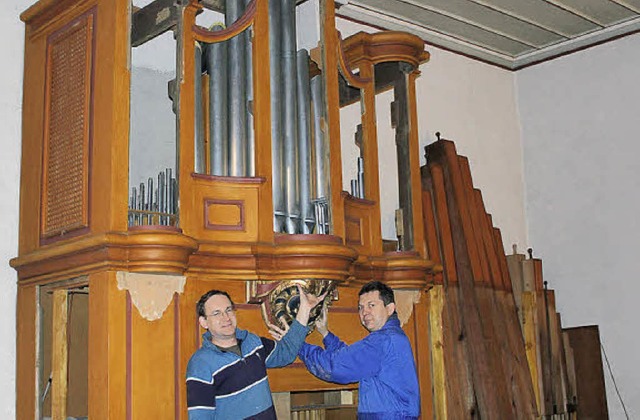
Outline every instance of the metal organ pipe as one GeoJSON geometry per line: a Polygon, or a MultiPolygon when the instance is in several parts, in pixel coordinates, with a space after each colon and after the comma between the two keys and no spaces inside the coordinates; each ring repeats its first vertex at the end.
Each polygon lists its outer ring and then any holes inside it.
{"type": "Polygon", "coordinates": [[[270,35],[269,39],[270,53],[271,127],[272,155],[272,180],[274,215],[274,232],[283,232],[284,222],[285,204],[284,200],[282,151],[283,147],[282,134],[282,79],[281,9],[282,5],[280,1],[269,1],[269,27],[270,35]]]}
{"type": "MultiPolygon", "coordinates": [[[[251,29],[249,28],[244,32],[245,44],[245,69],[246,73],[245,77],[246,83],[246,144],[246,176],[254,177],[256,173],[255,168],[255,139],[253,105],[253,77],[252,42],[251,29]]],[[[245,9],[252,0],[244,0],[244,7],[245,9]]]]}
{"type": "Polygon", "coordinates": [[[323,80],[321,75],[317,75],[312,78],[310,83],[311,89],[311,102],[313,117],[313,140],[314,164],[315,186],[315,198],[328,197],[327,182],[325,178],[325,160],[326,150],[325,133],[322,125],[325,120],[324,99],[324,89],[323,80]]]}
{"type": "Polygon", "coordinates": [[[169,168],[164,171],[159,173],[157,177],[157,183],[154,187],[154,179],[149,177],[146,183],[141,182],[137,188],[133,186],[129,200],[129,205],[128,222],[129,226],[150,225],[169,225],[173,226],[177,225],[177,218],[176,214],[177,204],[177,195],[176,180],[171,176],[172,172],[169,168]]]}
{"type": "MultiPolygon", "coordinates": [[[[272,178],[274,213],[274,231],[290,233],[328,233],[328,185],[326,133],[323,126],[325,119],[324,87],[322,76],[309,77],[309,55],[306,50],[296,51],[296,0],[269,0],[271,117],[272,163],[272,178]]],[[[256,176],[255,142],[253,106],[253,63],[251,29],[247,30],[226,41],[204,45],[196,58],[196,172],[205,172],[203,112],[201,89],[202,61],[209,76],[209,103],[210,145],[209,150],[210,174],[221,176],[256,176]]],[[[225,0],[225,20],[227,28],[239,19],[250,0],[225,0]]],[[[166,174],[164,182],[158,177],[158,186],[166,185],[167,212],[171,212],[171,189],[176,187],[166,174]]],[[[212,31],[222,30],[222,26],[213,26],[212,31]]]]}
{"type": "Polygon", "coordinates": [[[311,110],[311,99],[309,73],[309,55],[306,50],[302,49],[297,52],[297,89],[298,111],[298,154],[299,176],[300,208],[300,231],[305,234],[311,233],[313,229],[313,218],[311,203],[311,110]]]}
{"type": "MultiPolygon", "coordinates": [[[[206,67],[209,74],[209,86],[210,104],[209,111],[210,133],[210,173],[213,175],[228,175],[228,97],[227,56],[227,42],[207,44],[206,67]]],[[[222,25],[217,25],[212,28],[215,32],[223,29],[222,25]]]]}
{"type": "MultiPolygon", "coordinates": [[[[246,128],[247,114],[246,89],[246,31],[230,39],[228,55],[229,65],[229,114],[230,118],[229,125],[229,176],[245,176],[246,156],[246,128]]],[[[244,7],[243,0],[225,0],[226,13],[225,17],[227,27],[235,22],[242,14],[244,7]]]]}
{"type": "Polygon", "coordinates": [[[195,97],[195,145],[194,156],[195,160],[194,164],[196,173],[203,173],[205,170],[205,149],[203,109],[202,98],[202,47],[199,42],[195,42],[195,59],[194,63],[195,73],[194,83],[195,97]]]}
{"type": "Polygon", "coordinates": [[[282,55],[283,111],[281,115],[284,119],[283,129],[284,139],[283,150],[285,201],[286,210],[285,219],[285,225],[286,233],[293,234],[298,233],[298,227],[295,219],[299,217],[299,198],[297,172],[297,144],[296,140],[298,132],[297,126],[298,118],[296,75],[297,71],[296,52],[296,35],[295,0],[282,0],[282,55]]]}

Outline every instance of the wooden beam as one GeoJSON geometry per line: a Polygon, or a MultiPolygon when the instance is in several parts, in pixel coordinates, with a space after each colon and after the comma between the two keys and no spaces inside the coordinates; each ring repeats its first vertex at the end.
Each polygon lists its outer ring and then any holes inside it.
{"type": "Polygon", "coordinates": [[[174,0],[157,0],[134,12],[132,17],[131,34],[131,43],[132,47],[137,47],[171,29],[178,23],[178,11],[174,0]]]}
{"type": "Polygon", "coordinates": [[[67,378],[68,370],[68,342],[67,338],[68,314],[68,294],[67,290],[55,290],[53,293],[53,326],[52,349],[52,374],[51,397],[51,411],[53,420],[66,420],[68,384],[67,378]]]}

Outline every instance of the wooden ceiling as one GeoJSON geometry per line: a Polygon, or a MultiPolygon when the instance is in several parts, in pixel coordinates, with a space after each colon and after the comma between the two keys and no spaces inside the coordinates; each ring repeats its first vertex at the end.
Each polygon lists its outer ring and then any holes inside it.
{"type": "Polygon", "coordinates": [[[409,31],[421,37],[431,44],[509,69],[515,70],[541,62],[623,36],[640,31],[640,0],[349,0],[338,11],[339,16],[387,29],[409,31]]]}

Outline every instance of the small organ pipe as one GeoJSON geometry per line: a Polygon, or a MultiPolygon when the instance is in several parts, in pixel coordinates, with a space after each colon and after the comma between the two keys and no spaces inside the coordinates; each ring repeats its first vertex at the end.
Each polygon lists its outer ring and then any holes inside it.
{"type": "Polygon", "coordinates": [[[300,231],[305,234],[311,233],[314,224],[311,202],[311,173],[310,168],[311,164],[310,160],[311,156],[311,114],[309,68],[309,55],[307,51],[303,49],[297,52],[297,74],[298,128],[298,153],[300,208],[300,231]]]}
{"type": "Polygon", "coordinates": [[[177,183],[176,179],[171,177],[172,170],[168,168],[157,175],[157,182],[154,186],[154,178],[149,177],[146,183],[140,183],[138,188],[132,186],[129,202],[129,214],[128,216],[129,226],[150,225],[177,225],[177,219],[175,210],[177,209],[177,183]]]}
{"type": "Polygon", "coordinates": [[[357,160],[357,171],[358,195],[356,195],[360,198],[365,198],[364,172],[364,161],[362,157],[358,157],[357,160]]]}

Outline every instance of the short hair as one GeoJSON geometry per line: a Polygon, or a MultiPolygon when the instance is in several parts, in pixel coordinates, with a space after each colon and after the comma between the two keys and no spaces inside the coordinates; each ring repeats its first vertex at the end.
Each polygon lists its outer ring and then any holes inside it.
{"type": "Polygon", "coordinates": [[[393,290],[387,285],[381,282],[377,281],[372,281],[362,286],[359,292],[358,296],[362,295],[369,292],[378,291],[381,299],[386,307],[388,305],[391,303],[395,303],[394,294],[393,290]]]}
{"type": "Polygon", "coordinates": [[[210,290],[200,297],[196,305],[196,309],[198,316],[206,317],[205,308],[205,304],[212,296],[217,295],[223,295],[227,297],[233,306],[234,305],[233,301],[227,292],[219,290],[214,289],[210,290]]]}

